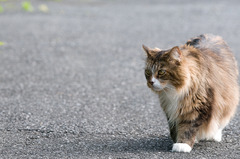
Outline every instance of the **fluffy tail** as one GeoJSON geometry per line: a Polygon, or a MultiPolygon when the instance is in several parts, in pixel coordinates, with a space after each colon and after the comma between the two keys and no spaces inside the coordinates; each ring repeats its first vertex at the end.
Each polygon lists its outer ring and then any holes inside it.
{"type": "Polygon", "coordinates": [[[201,35],[200,35],[187,41],[186,44],[186,45],[191,46],[195,48],[203,51],[204,52],[203,50],[210,50],[216,54],[220,55],[224,60],[231,59],[233,64],[232,66],[231,64],[233,70],[237,70],[236,71],[237,76],[239,73],[237,67],[238,69],[237,63],[233,55],[232,56],[232,52],[225,41],[224,41],[222,37],[211,34],[203,34],[201,35]]]}
{"type": "Polygon", "coordinates": [[[209,49],[213,51],[220,51],[215,49],[218,49],[223,48],[227,48],[228,50],[228,46],[227,45],[222,38],[222,37],[210,34],[203,34],[201,35],[200,35],[187,41],[186,45],[189,45],[194,47],[198,49],[209,49]]]}

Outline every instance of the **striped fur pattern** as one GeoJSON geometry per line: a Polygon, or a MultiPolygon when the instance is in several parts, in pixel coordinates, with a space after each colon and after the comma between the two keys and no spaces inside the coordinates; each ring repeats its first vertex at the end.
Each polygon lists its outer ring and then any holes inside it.
{"type": "Polygon", "coordinates": [[[168,50],[162,50],[157,48],[153,49],[147,47],[143,45],[143,48],[147,54],[145,72],[148,87],[158,94],[161,106],[165,113],[168,120],[170,130],[170,134],[173,140],[176,145],[173,145],[173,151],[190,152],[195,142],[199,140],[210,140],[221,141],[222,133],[223,128],[227,125],[235,113],[239,100],[238,71],[237,63],[230,49],[221,37],[209,34],[204,34],[189,40],[185,45],[174,47],[168,50]],[[186,144],[190,146],[190,148],[186,146],[186,144]]]}

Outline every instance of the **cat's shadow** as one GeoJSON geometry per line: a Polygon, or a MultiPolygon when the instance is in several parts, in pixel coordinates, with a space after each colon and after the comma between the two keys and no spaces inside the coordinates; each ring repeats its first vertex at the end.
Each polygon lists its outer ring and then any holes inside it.
{"type": "Polygon", "coordinates": [[[172,141],[170,137],[164,136],[159,136],[157,137],[153,136],[155,137],[151,137],[131,138],[122,138],[104,139],[92,140],[87,142],[86,141],[84,146],[85,148],[85,153],[90,154],[100,154],[115,153],[128,152],[132,153],[147,152],[168,152],[171,150],[173,142],[172,141]]]}

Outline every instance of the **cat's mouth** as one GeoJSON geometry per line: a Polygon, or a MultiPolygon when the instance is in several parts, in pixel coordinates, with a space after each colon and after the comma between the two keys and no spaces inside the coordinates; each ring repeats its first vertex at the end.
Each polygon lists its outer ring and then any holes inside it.
{"type": "Polygon", "coordinates": [[[162,88],[158,88],[153,86],[152,88],[153,90],[159,92],[157,91],[162,91],[162,88]]]}

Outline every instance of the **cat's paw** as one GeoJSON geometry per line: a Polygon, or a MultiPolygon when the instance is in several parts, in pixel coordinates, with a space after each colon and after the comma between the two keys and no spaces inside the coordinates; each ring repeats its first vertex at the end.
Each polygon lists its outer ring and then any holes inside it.
{"type": "Polygon", "coordinates": [[[222,130],[219,130],[213,138],[214,141],[221,142],[222,138],[222,130]]]}
{"type": "Polygon", "coordinates": [[[189,152],[193,149],[187,144],[185,143],[176,143],[174,144],[173,145],[172,152],[189,152]]]}

